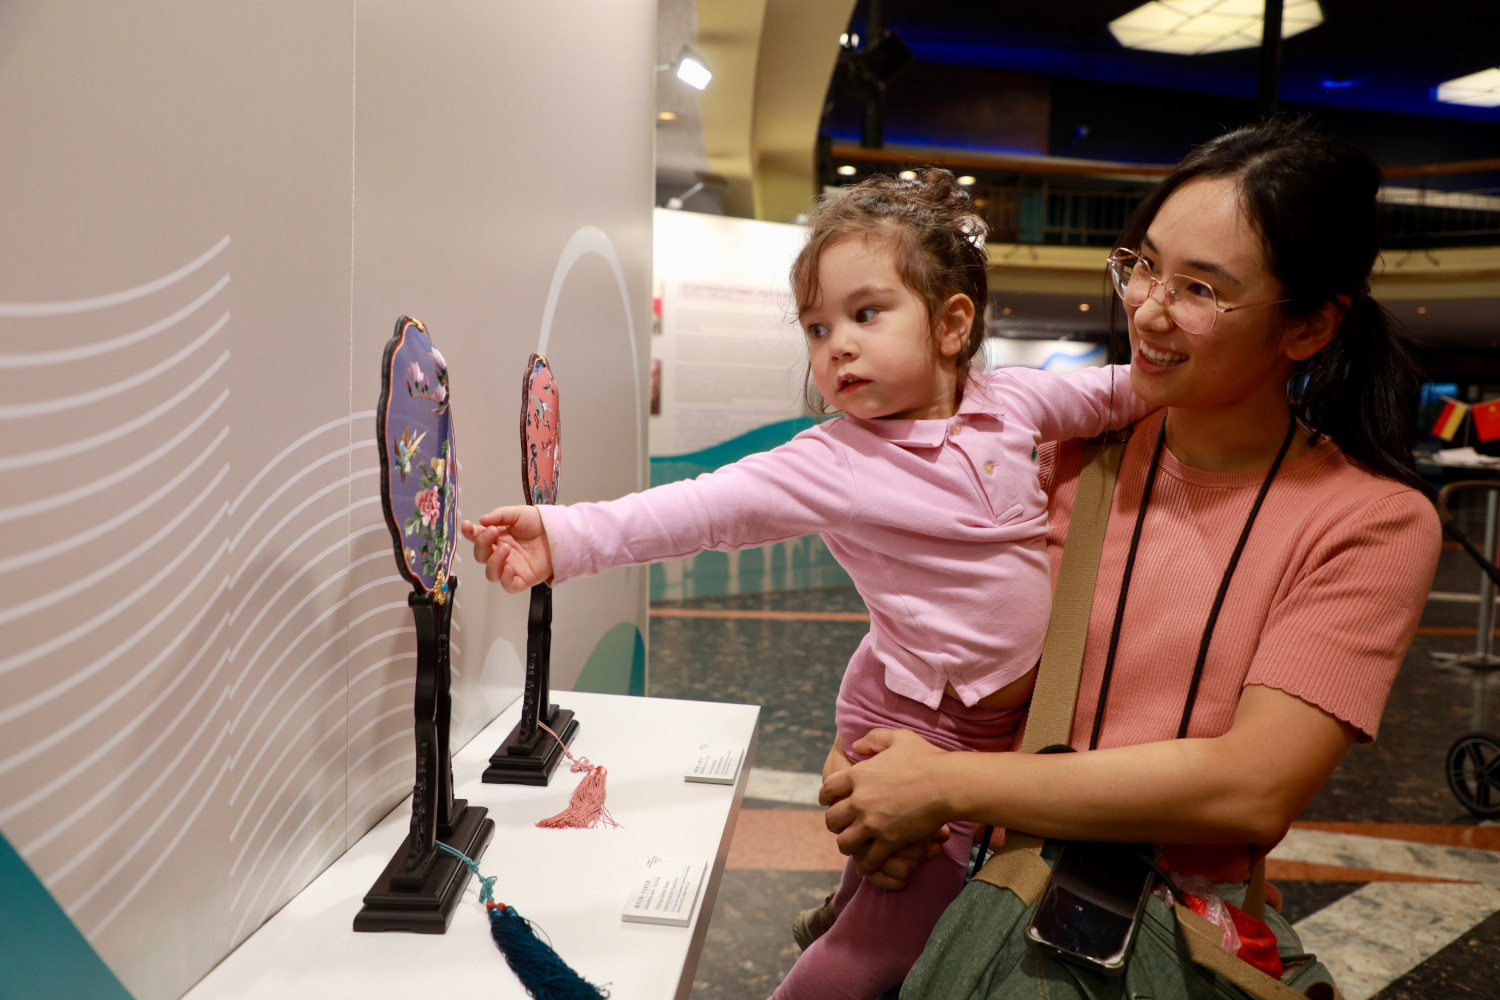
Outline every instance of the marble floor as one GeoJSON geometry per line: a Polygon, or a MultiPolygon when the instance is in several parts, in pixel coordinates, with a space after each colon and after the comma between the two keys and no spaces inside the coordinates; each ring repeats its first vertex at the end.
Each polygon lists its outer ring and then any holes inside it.
{"type": "MultiPolygon", "coordinates": [[[[1435,666],[1431,653],[1469,653],[1475,644],[1477,574],[1460,551],[1446,551],[1422,623],[1388,703],[1378,741],[1354,748],[1269,861],[1269,874],[1285,895],[1283,912],[1334,971],[1348,1000],[1427,1000],[1442,997],[1500,997],[1500,825],[1478,823],[1452,797],[1444,777],[1445,753],[1454,739],[1471,728],[1473,685],[1469,675],[1435,666]]],[[[868,626],[856,592],[840,589],[707,599],[652,605],[649,695],[763,705],[758,753],[692,992],[694,1000],[754,1000],[768,996],[798,956],[789,928],[794,912],[818,902],[837,883],[841,860],[816,808],[817,772],[834,737],[833,704],[844,665],[868,626]]],[[[1492,681],[1483,728],[1500,731],[1500,681],[1492,681]]]]}

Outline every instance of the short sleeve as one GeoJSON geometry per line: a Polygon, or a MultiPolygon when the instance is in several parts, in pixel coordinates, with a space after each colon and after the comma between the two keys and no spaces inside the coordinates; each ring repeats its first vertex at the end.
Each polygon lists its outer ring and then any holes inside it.
{"type": "Polygon", "coordinates": [[[1374,740],[1388,694],[1414,634],[1433,579],[1441,546],[1441,528],[1431,503],[1414,490],[1400,490],[1347,511],[1314,542],[1291,584],[1272,608],[1244,684],[1274,687],[1316,706],[1356,728],[1360,743],[1374,740]]]}

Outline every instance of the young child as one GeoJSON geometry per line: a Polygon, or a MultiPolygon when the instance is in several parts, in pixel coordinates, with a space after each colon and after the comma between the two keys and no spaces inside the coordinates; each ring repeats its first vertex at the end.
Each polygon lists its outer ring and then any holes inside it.
{"type": "MultiPolygon", "coordinates": [[[[1065,377],[1028,369],[971,370],[983,344],[988,265],[983,224],[949,171],[928,169],[913,181],[878,176],[830,197],[817,210],[791,275],[816,393],[844,418],[825,421],[786,444],[704,475],[604,503],[500,508],[461,528],[491,580],[516,593],[548,579],[557,584],[617,567],[686,557],[707,549],[734,550],[817,532],[853,579],[870,612],[871,628],[846,669],[836,708],[838,739],[845,752],[872,728],[911,729],[944,750],[1009,750],[1043,643],[1050,610],[1050,571],[1045,543],[1046,507],[1034,466],[1038,442],[1092,436],[1133,423],[1149,409],[1130,393],[1126,368],[1087,369],[1065,377]]],[[[903,892],[886,892],[859,877],[851,859],[831,904],[838,918],[800,957],[774,997],[867,1000],[902,982],[941,914],[961,888],[972,832],[957,823],[941,855],[919,866],[903,892]]]]}

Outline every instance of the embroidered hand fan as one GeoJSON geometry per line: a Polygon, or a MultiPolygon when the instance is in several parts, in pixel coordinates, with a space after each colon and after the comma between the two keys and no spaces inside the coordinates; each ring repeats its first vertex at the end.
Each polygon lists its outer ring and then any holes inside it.
{"type": "Polygon", "coordinates": [[[558,390],[551,368],[543,356],[532,354],[523,379],[523,405],[521,417],[522,479],[526,502],[532,505],[557,503],[560,465],[560,423],[558,390]]]}
{"type": "Polygon", "coordinates": [[[402,316],[385,350],[382,371],[382,388],[377,409],[377,439],[381,444],[382,507],[394,541],[399,572],[419,591],[431,594],[439,604],[446,598],[449,573],[456,544],[456,455],[450,407],[447,364],[420,320],[402,316]]]}

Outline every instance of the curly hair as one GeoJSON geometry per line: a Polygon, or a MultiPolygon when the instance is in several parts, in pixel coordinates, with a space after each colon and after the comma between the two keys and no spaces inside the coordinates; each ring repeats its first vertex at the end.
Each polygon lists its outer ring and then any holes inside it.
{"type": "MultiPolygon", "coordinates": [[[[949,298],[955,294],[968,295],[976,310],[966,341],[956,357],[959,391],[965,386],[973,359],[981,351],[985,334],[989,258],[985,246],[986,225],[967,192],[947,169],[927,167],[916,170],[912,180],[880,174],[822,197],[810,216],[808,238],[791,266],[791,284],[799,315],[815,307],[820,297],[819,266],[822,254],[831,246],[850,237],[888,240],[895,250],[897,270],[904,283],[923,300],[935,335],[949,298]]],[[[828,405],[812,382],[809,368],[803,393],[810,411],[827,414],[828,405]]]]}

